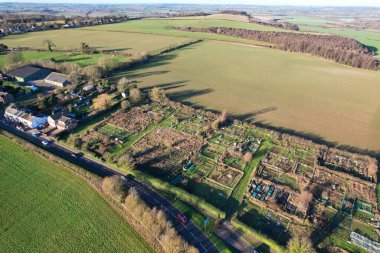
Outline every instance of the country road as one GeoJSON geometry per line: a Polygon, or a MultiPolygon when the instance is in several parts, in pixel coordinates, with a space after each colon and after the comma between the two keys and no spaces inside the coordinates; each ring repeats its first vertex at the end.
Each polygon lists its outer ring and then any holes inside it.
{"type": "MultiPolygon", "coordinates": [[[[127,180],[126,183],[128,187],[135,187],[140,197],[151,207],[155,207],[164,211],[167,217],[173,225],[173,226],[182,237],[190,244],[197,248],[201,252],[219,252],[215,246],[199,228],[195,224],[190,221],[185,225],[177,219],[177,215],[180,211],[168,201],[141,181],[137,180],[127,180]]],[[[4,121],[0,119],[0,128],[9,132],[53,154],[58,156],[91,172],[101,177],[116,175],[124,175],[101,163],[83,156],[78,158],[73,157],[74,152],[62,146],[58,143],[53,142],[47,145],[42,144],[43,139],[39,137],[35,137],[28,133],[20,130],[13,126],[8,124],[4,121]]]]}

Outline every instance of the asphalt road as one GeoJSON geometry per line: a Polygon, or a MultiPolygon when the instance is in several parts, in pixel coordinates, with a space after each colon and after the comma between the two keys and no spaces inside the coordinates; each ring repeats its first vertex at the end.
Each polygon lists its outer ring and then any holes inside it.
{"type": "MultiPolygon", "coordinates": [[[[136,180],[127,180],[126,183],[128,187],[135,187],[140,197],[151,207],[155,207],[164,211],[167,217],[173,225],[173,226],[182,237],[190,244],[197,248],[201,252],[219,252],[215,246],[195,224],[190,221],[185,225],[177,219],[177,215],[180,211],[164,198],[156,192],[151,189],[146,183],[136,180]]],[[[19,130],[15,127],[6,123],[2,120],[0,120],[0,128],[9,132],[37,146],[42,148],[51,153],[79,166],[101,177],[116,175],[124,175],[97,161],[85,157],[75,158],[73,156],[74,152],[54,142],[47,145],[42,144],[43,139],[39,137],[35,137],[27,132],[19,130]]]]}

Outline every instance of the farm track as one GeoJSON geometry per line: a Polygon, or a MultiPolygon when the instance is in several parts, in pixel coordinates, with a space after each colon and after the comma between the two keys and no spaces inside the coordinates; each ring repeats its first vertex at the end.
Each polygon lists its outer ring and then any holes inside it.
{"type": "MultiPolygon", "coordinates": [[[[199,228],[194,223],[190,221],[185,225],[178,220],[176,216],[180,211],[168,201],[153,190],[152,191],[151,186],[137,180],[127,180],[127,186],[136,188],[139,195],[150,207],[155,207],[164,211],[168,219],[173,225],[173,226],[182,237],[190,244],[197,248],[201,252],[219,252],[215,246],[199,228]]],[[[76,159],[73,156],[74,152],[64,147],[57,143],[52,143],[45,147],[41,142],[41,138],[36,138],[25,132],[18,130],[14,127],[9,125],[2,121],[0,123],[0,128],[1,128],[47,151],[64,159],[85,169],[90,172],[102,177],[117,175],[124,175],[109,167],[94,160],[84,157],[76,159]]]]}

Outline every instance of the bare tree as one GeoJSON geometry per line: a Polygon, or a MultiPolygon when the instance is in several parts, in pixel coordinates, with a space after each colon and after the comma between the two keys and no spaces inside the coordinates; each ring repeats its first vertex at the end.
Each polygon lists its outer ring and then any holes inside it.
{"type": "Polygon", "coordinates": [[[52,48],[57,46],[55,44],[52,40],[48,39],[45,39],[42,44],[45,46],[47,46],[48,50],[48,51],[52,52],[53,51],[52,48]]]}
{"type": "Polygon", "coordinates": [[[142,96],[141,92],[138,88],[134,88],[130,90],[130,95],[129,95],[131,102],[135,104],[141,101],[143,97],[142,96]]]}
{"type": "Polygon", "coordinates": [[[124,195],[124,190],[125,188],[123,180],[118,176],[114,175],[116,176],[108,177],[104,178],[102,181],[102,186],[101,184],[102,190],[103,192],[114,197],[120,198],[121,197],[124,195]]]}
{"type": "Polygon", "coordinates": [[[122,93],[126,90],[128,83],[129,85],[129,81],[126,77],[122,77],[118,82],[117,84],[117,88],[118,92],[122,93]]]}

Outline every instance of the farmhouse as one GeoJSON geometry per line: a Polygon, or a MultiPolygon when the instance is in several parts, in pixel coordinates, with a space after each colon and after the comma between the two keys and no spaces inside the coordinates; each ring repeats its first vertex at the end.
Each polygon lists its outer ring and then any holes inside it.
{"type": "Polygon", "coordinates": [[[11,108],[10,106],[6,108],[4,115],[6,119],[16,122],[20,123],[30,128],[36,128],[42,125],[46,124],[47,118],[46,116],[36,116],[23,110],[19,110],[15,108],[11,108]]]}
{"type": "Polygon", "coordinates": [[[39,68],[30,66],[26,66],[19,68],[12,71],[7,75],[9,76],[16,79],[17,81],[22,82],[27,82],[42,79],[46,77],[50,72],[50,70],[48,69],[39,68]]]}
{"type": "Polygon", "coordinates": [[[6,104],[12,102],[14,98],[13,95],[6,92],[0,92],[0,104],[6,104]]]}
{"type": "Polygon", "coordinates": [[[70,79],[68,75],[60,74],[62,73],[52,72],[45,78],[45,83],[50,84],[61,87],[64,87],[70,84],[70,79]]]}
{"type": "Polygon", "coordinates": [[[54,127],[60,130],[67,130],[69,131],[75,128],[78,124],[78,120],[65,116],[61,114],[56,114],[49,116],[47,120],[50,126],[53,127],[54,127]]]}

